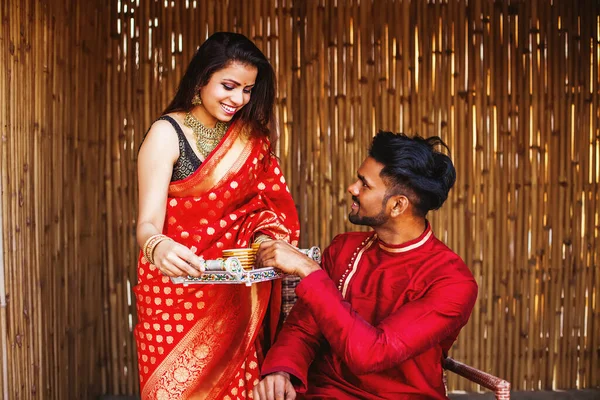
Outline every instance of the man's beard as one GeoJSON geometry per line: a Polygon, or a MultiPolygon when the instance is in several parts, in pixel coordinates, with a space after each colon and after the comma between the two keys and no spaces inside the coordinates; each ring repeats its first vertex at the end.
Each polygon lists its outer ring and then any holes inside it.
{"type": "MultiPolygon", "coordinates": [[[[389,217],[385,212],[385,204],[389,198],[389,196],[386,196],[383,201],[381,210],[378,215],[374,216],[358,216],[358,209],[356,214],[349,213],[348,217],[350,222],[356,225],[362,225],[372,227],[378,227],[382,225],[388,221],[389,217]]],[[[358,205],[360,210],[360,204],[356,197],[352,196],[353,201],[358,205]]]]}
{"type": "Polygon", "coordinates": [[[349,221],[356,225],[362,225],[372,227],[378,227],[384,224],[389,218],[382,209],[382,211],[379,214],[373,217],[364,216],[360,216],[357,214],[349,214],[349,221]]]}

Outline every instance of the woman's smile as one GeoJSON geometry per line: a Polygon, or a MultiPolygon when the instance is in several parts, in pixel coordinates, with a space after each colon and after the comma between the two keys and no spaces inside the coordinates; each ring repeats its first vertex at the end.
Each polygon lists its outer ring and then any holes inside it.
{"type": "Polygon", "coordinates": [[[234,115],[238,109],[235,107],[229,106],[225,104],[221,103],[221,106],[225,113],[230,115],[234,115]]]}

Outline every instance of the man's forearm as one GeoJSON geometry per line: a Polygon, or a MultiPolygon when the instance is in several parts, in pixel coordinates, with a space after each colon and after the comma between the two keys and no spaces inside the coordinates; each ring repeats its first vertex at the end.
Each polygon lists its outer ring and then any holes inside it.
{"type": "Polygon", "coordinates": [[[474,281],[448,279],[432,288],[428,294],[419,300],[404,304],[377,325],[373,326],[352,309],[350,303],[344,300],[334,283],[325,272],[318,272],[311,275],[300,283],[296,290],[298,296],[306,305],[332,349],[356,375],[388,369],[416,355],[438,343],[451,332],[465,324],[472,309],[476,297],[477,289],[474,281]]]}

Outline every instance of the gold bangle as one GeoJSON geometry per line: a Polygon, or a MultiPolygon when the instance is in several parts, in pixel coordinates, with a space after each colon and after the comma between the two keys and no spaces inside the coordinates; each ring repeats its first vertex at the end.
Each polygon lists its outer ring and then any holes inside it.
{"type": "Polygon", "coordinates": [[[152,236],[148,238],[144,244],[143,249],[144,258],[151,264],[153,264],[153,261],[148,251],[150,246],[157,238],[161,236],[161,234],[157,234],[152,236]]]}
{"type": "Polygon", "coordinates": [[[144,245],[143,250],[143,254],[146,259],[150,264],[154,264],[154,251],[157,245],[161,242],[165,240],[172,240],[171,238],[163,234],[156,234],[147,239],[144,245]]]}
{"type": "Polygon", "coordinates": [[[148,247],[157,237],[161,235],[162,234],[157,234],[159,235],[153,235],[148,238],[142,247],[142,252],[144,253],[144,257],[146,260],[146,261],[150,262],[148,254],[148,247]]]}
{"type": "Polygon", "coordinates": [[[154,257],[154,252],[156,247],[162,242],[166,240],[173,240],[170,238],[165,236],[163,237],[158,238],[149,246],[148,250],[148,254],[151,264],[155,264],[154,257]]]}
{"type": "Polygon", "coordinates": [[[172,239],[166,236],[165,236],[156,240],[153,244],[149,249],[149,254],[152,260],[152,264],[155,264],[154,259],[154,253],[157,246],[162,242],[168,240],[172,240],[172,239]]]}
{"type": "Polygon", "coordinates": [[[147,251],[148,245],[155,235],[153,235],[147,239],[142,247],[142,249],[143,255],[147,262],[150,262],[149,257],[147,251]]]}

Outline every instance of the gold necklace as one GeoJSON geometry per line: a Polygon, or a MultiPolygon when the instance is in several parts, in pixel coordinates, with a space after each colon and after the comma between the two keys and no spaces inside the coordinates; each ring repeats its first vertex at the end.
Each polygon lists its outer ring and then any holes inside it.
{"type": "Polygon", "coordinates": [[[208,128],[201,123],[198,119],[194,117],[192,113],[188,112],[185,117],[184,122],[185,125],[192,129],[198,151],[206,158],[214,149],[225,135],[228,127],[227,123],[220,121],[217,122],[214,128],[208,128]]]}

